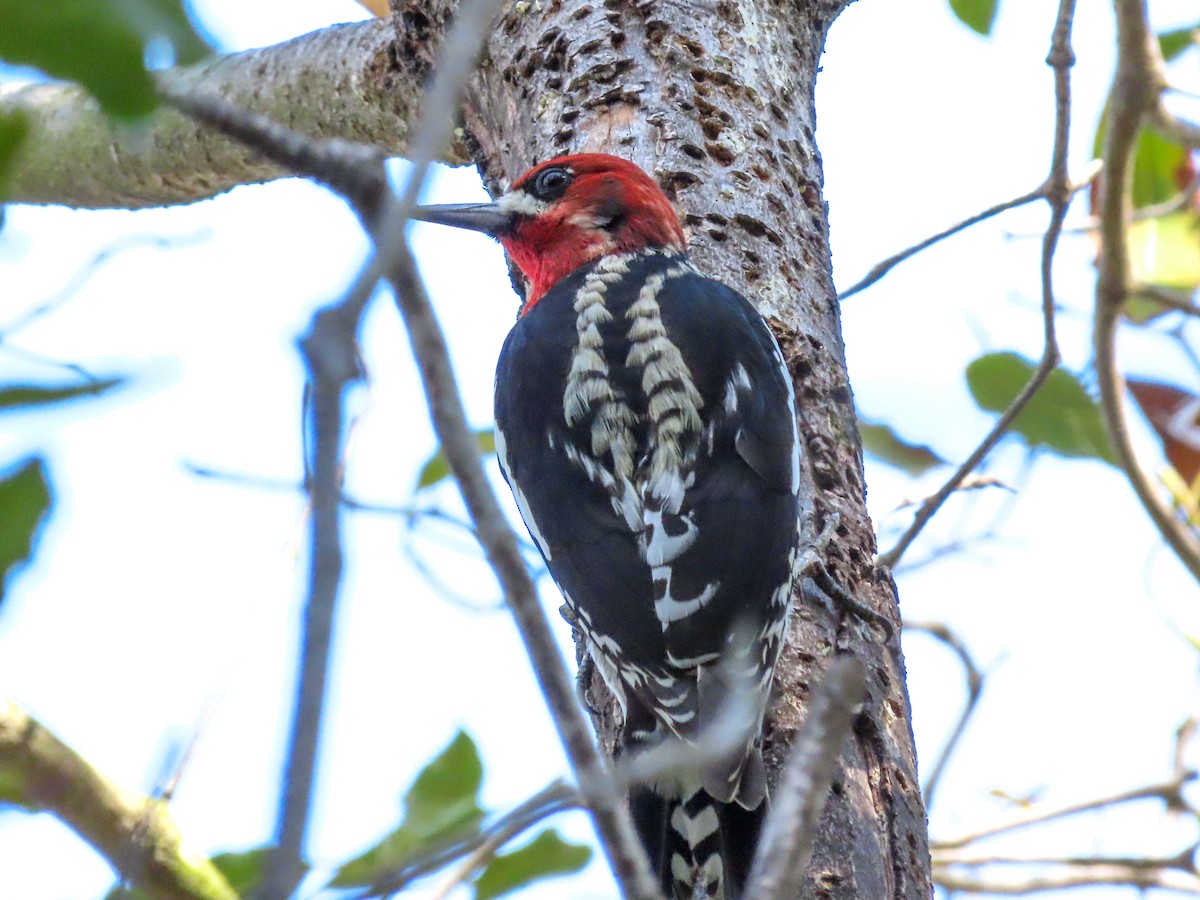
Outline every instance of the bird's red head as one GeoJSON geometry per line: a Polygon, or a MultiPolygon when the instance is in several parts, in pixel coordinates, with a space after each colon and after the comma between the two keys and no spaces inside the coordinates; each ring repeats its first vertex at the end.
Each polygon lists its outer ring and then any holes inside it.
{"type": "Polygon", "coordinates": [[[427,207],[418,211],[417,218],[485,232],[497,237],[528,282],[526,312],[557,282],[577,268],[606,255],[647,249],[684,250],[685,238],[674,208],[655,182],[637,166],[621,158],[603,154],[584,154],[554,158],[538,165],[516,180],[511,190],[494,203],[427,207]]]}

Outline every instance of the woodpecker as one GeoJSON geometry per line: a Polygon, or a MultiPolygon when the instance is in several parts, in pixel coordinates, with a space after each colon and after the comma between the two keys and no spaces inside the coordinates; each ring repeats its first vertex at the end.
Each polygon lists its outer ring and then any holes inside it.
{"type": "Polygon", "coordinates": [[[768,797],[758,737],[790,608],[799,537],[801,461],[792,382],[774,337],[752,305],[735,290],[697,271],[688,260],[684,230],[668,198],[649,175],[626,160],[598,153],[554,158],[531,169],[494,203],[423,206],[416,218],[496,236],[526,281],[525,300],[500,354],[495,383],[496,453],[521,515],[587,641],[590,656],[623,710],[622,752],[637,751],[670,737],[694,742],[721,713],[731,691],[730,668],[748,683],[753,723],[731,757],[633,793],[629,801],[638,830],[668,898],[737,898],[749,869],[768,797]]]}

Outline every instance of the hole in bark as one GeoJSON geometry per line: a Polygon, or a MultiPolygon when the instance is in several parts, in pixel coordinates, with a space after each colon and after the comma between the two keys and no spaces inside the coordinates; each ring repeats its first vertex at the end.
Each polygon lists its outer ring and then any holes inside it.
{"type": "Polygon", "coordinates": [[[717,12],[720,17],[740,31],[744,28],[744,21],[735,3],[723,0],[717,4],[717,12]]]}
{"type": "Polygon", "coordinates": [[[704,134],[708,139],[713,140],[719,137],[723,128],[721,124],[710,117],[702,120],[701,124],[701,128],[704,134]]]}
{"type": "Polygon", "coordinates": [[[705,70],[696,68],[698,69],[692,69],[690,74],[693,80],[697,82],[702,82],[706,80],[707,74],[705,70]]]}
{"type": "Polygon", "coordinates": [[[707,232],[708,236],[713,240],[719,242],[725,242],[728,238],[728,234],[717,229],[708,229],[707,232]]]}
{"type": "Polygon", "coordinates": [[[538,46],[545,47],[550,45],[562,32],[557,28],[551,28],[544,32],[537,42],[538,46]]]}
{"type": "Polygon", "coordinates": [[[726,166],[732,165],[736,158],[736,156],[731,149],[723,145],[709,142],[706,146],[706,150],[709,156],[716,162],[721,165],[726,166]]]}
{"type": "Polygon", "coordinates": [[[786,117],[783,112],[777,104],[771,102],[769,109],[773,117],[778,120],[782,124],[786,124],[786,117]]]}
{"type": "Polygon", "coordinates": [[[568,123],[572,123],[579,117],[579,110],[570,109],[565,111],[559,116],[561,122],[568,123]]]}
{"type": "Polygon", "coordinates": [[[577,54],[590,54],[595,52],[601,45],[601,40],[592,40],[585,43],[578,48],[577,54]]]}
{"type": "Polygon", "coordinates": [[[666,184],[675,191],[688,187],[699,182],[699,178],[691,173],[682,171],[669,173],[666,177],[666,184]]]}
{"type": "Polygon", "coordinates": [[[756,123],[753,127],[753,131],[756,136],[763,140],[769,140],[769,131],[760,123],[756,123]]]}
{"type": "Polygon", "coordinates": [[[590,6],[583,6],[570,16],[573,21],[580,21],[588,17],[593,12],[593,8],[590,6]]]}
{"type": "Polygon", "coordinates": [[[574,129],[570,128],[559,130],[552,138],[552,142],[557,146],[561,146],[567,143],[575,134],[574,129]]]}
{"type": "Polygon", "coordinates": [[[702,160],[704,157],[704,151],[700,148],[693,144],[683,144],[680,148],[683,153],[692,158],[698,160],[702,160]]]}
{"type": "Polygon", "coordinates": [[[735,216],[735,223],[749,234],[756,237],[762,237],[767,234],[768,228],[761,222],[753,218],[743,214],[739,214],[735,216]]]}
{"type": "Polygon", "coordinates": [[[695,58],[699,58],[704,56],[704,49],[700,44],[687,38],[680,38],[680,42],[685,49],[695,58]]]}
{"type": "Polygon", "coordinates": [[[716,225],[725,226],[728,222],[727,218],[717,213],[710,213],[705,216],[706,220],[716,225]]]}
{"type": "Polygon", "coordinates": [[[619,49],[624,46],[626,39],[625,35],[620,32],[614,32],[609,40],[615,49],[619,49]]]}

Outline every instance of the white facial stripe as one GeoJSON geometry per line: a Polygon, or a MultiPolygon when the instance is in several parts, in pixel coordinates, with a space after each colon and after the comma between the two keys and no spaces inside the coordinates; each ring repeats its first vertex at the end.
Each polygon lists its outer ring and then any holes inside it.
{"type": "Polygon", "coordinates": [[[515,189],[501,196],[496,202],[497,206],[507,212],[535,217],[545,213],[549,208],[550,204],[539,200],[521,189],[515,189]]]}

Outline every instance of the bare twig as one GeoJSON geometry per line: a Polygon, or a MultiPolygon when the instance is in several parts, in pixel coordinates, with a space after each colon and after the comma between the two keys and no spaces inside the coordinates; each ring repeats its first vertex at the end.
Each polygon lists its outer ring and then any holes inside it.
{"type": "Polygon", "coordinates": [[[176,249],[194,246],[208,239],[212,233],[207,229],[200,229],[189,234],[175,235],[131,234],[115,239],[93,253],[91,257],[74,270],[60,288],[48,297],[0,327],[0,342],[5,341],[18,331],[28,326],[40,318],[53,312],[76,296],[88,281],[115,257],[129,250],[146,247],[162,250],[176,249]]]}
{"type": "Polygon", "coordinates": [[[503,845],[535,823],[551,814],[579,806],[580,800],[577,792],[561,781],[557,781],[522,805],[494,827],[489,834],[467,857],[447,882],[431,896],[430,900],[443,900],[457,887],[469,881],[472,876],[489,862],[503,845]]]}
{"type": "Polygon", "coordinates": [[[291,895],[304,873],[303,855],[324,703],[330,645],[343,559],[341,544],[341,467],[344,393],[358,377],[357,331],[364,307],[375,289],[374,278],[359,278],[344,299],[318,311],[300,345],[308,373],[310,404],[306,430],[311,436],[312,455],[308,491],[310,512],[308,593],[305,606],[299,677],[277,821],[274,852],[270,856],[258,895],[266,900],[281,900],[291,895]]]}
{"type": "Polygon", "coordinates": [[[1114,0],[1118,29],[1118,66],[1110,96],[1108,126],[1103,155],[1106,173],[1100,196],[1100,243],[1093,342],[1102,411],[1116,457],[1144,508],[1178,558],[1200,580],[1200,543],[1194,533],[1175,515],[1160,496],[1154,482],[1139,463],[1133,450],[1125,407],[1124,382],[1117,365],[1115,340],[1124,302],[1129,295],[1131,282],[1127,226],[1131,212],[1130,182],[1136,141],[1146,116],[1152,112],[1162,89],[1161,62],[1154,37],[1149,29],[1143,0],[1114,0]]]}
{"type": "Polygon", "coordinates": [[[1005,822],[946,841],[931,841],[931,847],[937,850],[955,849],[986,838],[1053,820],[1130,802],[1148,799],[1160,799],[1171,809],[1186,809],[1182,791],[1184,786],[1196,778],[1196,771],[1182,771],[1170,780],[1083,802],[1049,809],[1035,809],[1005,822]]]}
{"type": "Polygon", "coordinates": [[[841,303],[876,283],[897,265],[920,252],[953,235],[1003,212],[1013,209],[1044,198],[1046,194],[1046,188],[1043,184],[1036,189],[1013,199],[998,203],[959,222],[942,231],[923,240],[881,261],[871,268],[861,280],[839,293],[838,298],[841,303]]]}
{"type": "Polygon", "coordinates": [[[974,854],[952,851],[939,851],[934,862],[937,866],[960,866],[973,867],[989,865],[1031,866],[1040,865],[1062,865],[1082,867],[1095,866],[1119,866],[1144,869],[1178,869],[1186,871],[1193,871],[1193,856],[1198,847],[1191,846],[1170,857],[1072,856],[1030,856],[1026,857],[997,854],[974,854]]]}
{"type": "Polygon", "coordinates": [[[1005,434],[1013,422],[1049,377],[1060,359],[1055,332],[1056,305],[1053,292],[1052,264],[1070,200],[1076,187],[1071,184],[1067,167],[1067,154],[1071,115],[1070,70],[1075,62],[1070,40],[1075,0],[1060,0],[1059,7],[1047,62],[1055,73],[1055,133],[1050,173],[1040,192],[1051,208],[1050,220],[1043,238],[1041,268],[1044,345],[1042,356],[1032,376],[974,451],[936,493],[919,507],[912,523],[890,550],[878,557],[877,564],[893,569],[903,554],[946,500],[977,467],[1005,434]]]}
{"type": "MultiPolygon", "coordinates": [[[[1200,125],[1181,118],[1170,111],[1164,103],[1165,81],[1165,72],[1160,76],[1164,82],[1164,91],[1160,91],[1151,113],[1156,128],[1174,142],[1194,148],[1200,148],[1200,125]]],[[[1161,59],[1150,56],[1151,60],[1157,70],[1162,74],[1163,64],[1161,59]]]]}
{"type": "Polygon", "coordinates": [[[774,802],[763,829],[747,883],[747,897],[757,900],[779,900],[799,896],[815,839],[818,821],[825,804],[843,743],[850,732],[855,710],[866,696],[866,669],[860,660],[850,656],[839,656],[832,661],[813,693],[802,729],[793,742],[788,760],[774,794],[774,802]]]}
{"type": "Polygon", "coordinates": [[[948,763],[977,705],[983,689],[984,675],[975,663],[964,642],[942,622],[917,622],[905,621],[903,626],[904,632],[923,631],[942,642],[954,652],[963,667],[967,689],[967,697],[956,723],[932,766],[923,789],[926,807],[931,809],[937,787],[948,763]]]}
{"type": "Polygon", "coordinates": [[[1027,895],[1044,891],[1103,885],[1139,888],[1161,888],[1187,894],[1200,894],[1200,879],[1195,874],[1174,869],[1144,869],[1139,867],[1116,865],[1102,866],[1062,867],[1057,871],[1022,876],[1018,879],[1006,881],[956,873],[935,865],[933,872],[933,882],[951,893],[961,892],[967,894],[1027,895]]]}
{"type": "Polygon", "coordinates": [[[401,869],[387,874],[357,897],[363,898],[389,895],[400,891],[415,879],[439,870],[451,862],[469,853],[468,859],[458,871],[454,880],[443,892],[467,880],[502,846],[538,822],[559,812],[580,807],[582,801],[577,790],[560,779],[556,780],[506,814],[496,819],[477,833],[427,856],[409,862],[401,869]]]}
{"type": "Polygon", "coordinates": [[[1159,285],[1149,284],[1135,284],[1130,287],[1130,296],[1140,296],[1166,307],[1171,311],[1180,312],[1188,316],[1200,317],[1200,308],[1192,302],[1192,294],[1159,285]]]}

